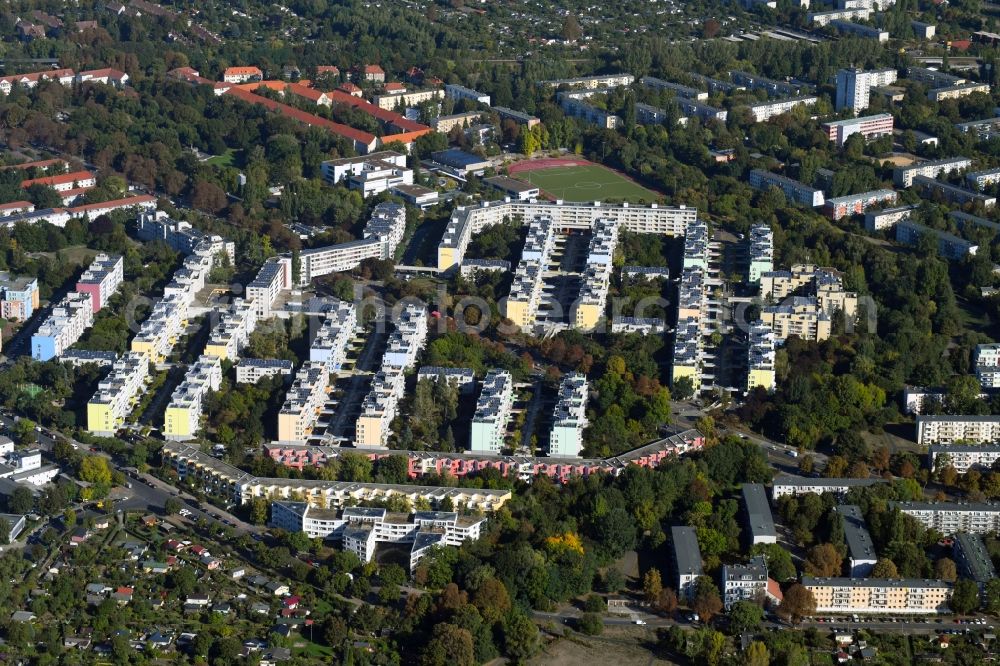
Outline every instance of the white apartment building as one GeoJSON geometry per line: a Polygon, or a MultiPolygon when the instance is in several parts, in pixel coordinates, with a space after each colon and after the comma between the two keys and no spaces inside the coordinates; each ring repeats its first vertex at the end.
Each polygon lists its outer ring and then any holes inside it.
{"type": "Polygon", "coordinates": [[[895,69],[887,69],[871,71],[866,71],[858,69],[842,69],[837,72],[836,79],[837,86],[836,99],[836,110],[840,111],[845,108],[849,108],[855,113],[867,109],[870,103],[870,88],[890,85],[897,81],[897,73],[895,69]]]}
{"type": "Polygon", "coordinates": [[[865,229],[871,232],[890,229],[903,219],[907,219],[920,207],[917,205],[908,205],[897,207],[889,208],[878,211],[870,212],[865,212],[865,229]]]}
{"type": "Polygon", "coordinates": [[[507,425],[513,404],[513,379],[509,372],[493,368],[485,377],[471,426],[469,450],[473,452],[497,454],[501,452],[507,432],[507,425]]]}
{"type": "Polygon", "coordinates": [[[241,384],[247,383],[256,384],[261,378],[277,376],[291,377],[294,367],[292,361],[280,359],[260,359],[243,357],[236,366],[236,383],[241,384]]]}
{"type": "Polygon", "coordinates": [[[612,262],[619,235],[619,223],[609,219],[599,219],[594,222],[585,270],[581,282],[581,286],[573,317],[575,327],[585,330],[592,330],[603,316],[613,266],[612,262]]]}
{"type": "Polygon", "coordinates": [[[889,189],[881,189],[871,191],[827,199],[824,207],[827,215],[835,221],[851,215],[864,214],[868,209],[896,203],[898,198],[897,191],[889,189]]]}
{"type": "Polygon", "coordinates": [[[850,9],[838,9],[814,12],[808,14],[808,21],[814,26],[820,27],[828,25],[837,20],[849,21],[855,19],[868,20],[872,12],[871,8],[854,8],[850,9]]]}
{"type": "Polygon", "coordinates": [[[773,479],[772,494],[772,499],[776,501],[781,497],[788,495],[793,496],[800,496],[810,493],[821,494],[830,493],[841,496],[847,493],[851,488],[872,486],[882,480],[871,478],[864,479],[842,478],[821,478],[801,477],[783,474],[773,479]]]}
{"type": "Polygon", "coordinates": [[[93,299],[90,293],[69,292],[57,306],[53,307],[51,313],[32,336],[31,341],[32,358],[39,361],[44,361],[59,357],[70,346],[76,342],[93,323],[93,299]]]}
{"type": "Polygon", "coordinates": [[[340,510],[316,508],[305,502],[290,502],[278,501],[271,504],[271,526],[291,532],[304,532],[311,538],[342,541],[345,550],[355,553],[364,564],[373,560],[376,543],[412,543],[410,573],[431,545],[458,546],[466,541],[478,539],[488,519],[484,516],[463,516],[455,512],[433,511],[418,511],[413,514],[395,513],[382,508],[364,507],[346,507],[340,510]]]}
{"type": "Polygon", "coordinates": [[[640,83],[644,86],[656,90],[670,90],[677,97],[696,100],[703,101],[708,99],[708,92],[680,84],[649,76],[645,76],[640,79],[640,83]]]}
{"type": "Polygon", "coordinates": [[[391,424],[398,412],[398,405],[404,394],[405,388],[405,378],[401,368],[384,366],[373,378],[370,390],[362,401],[361,413],[355,423],[355,447],[386,447],[391,431],[391,424]]]}
{"type": "Polygon", "coordinates": [[[190,223],[172,219],[165,211],[144,211],[138,218],[137,234],[140,239],[146,241],[162,240],[176,251],[186,254],[193,254],[196,249],[213,255],[223,251],[229,258],[230,262],[235,262],[235,243],[219,236],[206,234],[192,227],[190,223]]]}
{"type": "Polygon", "coordinates": [[[204,397],[210,391],[219,391],[222,379],[221,359],[217,356],[202,355],[188,370],[183,381],[174,391],[165,412],[163,434],[166,439],[182,441],[194,439],[200,428],[200,422],[204,397]]]}
{"type": "Polygon", "coordinates": [[[149,375],[149,361],[145,355],[130,351],[114,363],[109,374],[99,384],[96,392],[89,402],[87,410],[88,420],[87,431],[96,436],[111,437],[120,429],[144,390],[145,383],[149,375]]]}
{"type": "Polygon", "coordinates": [[[701,554],[695,530],[689,526],[673,526],[671,530],[672,558],[676,575],[676,589],[678,598],[689,603],[694,597],[696,582],[703,573],[701,554]]]}
{"type": "Polygon", "coordinates": [[[886,113],[881,113],[862,117],[826,122],[821,126],[827,134],[830,140],[834,142],[837,147],[843,147],[849,137],[855,134],[859,134],[867,141],[884,136],[890,136],[893,132],[894,122],[893,115],[886,113]]]}
{"type": "Polygon", "coordinates": [[[980,190],[1000,182],[1000,168],[971,172],[966,175],[966,180],[970,187],[980,190]]]}
{"type": "Polygon", "coordinates": [[[856,505],[841,505],[834,508],[841,517],[845,540],[848,547],[848,560],[851,577],[866,577],[870,575],[877,560],[875,548],[860,508],[856,505]]]}
{"type": "Polygon", "coordinates": [[[292,384],[286,395],[286,399],[278,415],[278,440],[284,442],[302,442],[307,440],[313,429],[327,398],[329,375],[322,363],[305,362],[296,374],[292,384]]]}
{"type": "Polygon", "coordinates": [[[996,343],[977,345],[975,353],[975,364],[977,377],[983,389],[1000,389],[1000,344],[996,343]]]}
{"type": "Polygon", "coordinates": [[[252,301],[237,298],[229,307],[222,311],[219,320],[212,330],[205,348],[205,354],[217,356],[223,360],[236,361],[249,341],[250,337],[257,325],[257,309],[252,301]]]}
{"type": "Polygon", "coordinates": [[[390,334],[386,350],[383,357],[383,368],[391,367],[406,370],[412,368],[420,351],[425,345],[428,331],[427,318],[427,312],[422,305],[408,304],[399,314],[394,331],[390,334]]]}
{"type": "Polygon", "coordinates": [[[916,437],[918,445],[927,446],[934,444],[975,443],[983,444],[1000,442],[1000,416],[996,415],[979,416],[919,415],[916,419],[916,437]]]}
{"type": "Polygon", "coordinates": [[[349,188],[360,191],[365,198],[387,191],[399,184],[413,185],[413,173],[406,165],[406,155],[393,151],[380,151],[363,156],[343,158],[321,162],[321,171],[324,182],[330,185],[334,185],[346,182],[349,188]]]}
{"type": "Polygon", "coordinates": [[[1000,505],[987,503],[931,502],[892,502],[891,506],[916,519],[928,529],[934,529],[945,535],[951,535],[961,532],[977,534],[993,534],[1000,531],[1000,505]]]}
{"type": "Polygon", "coordinates": [[[768,502],[765,487],[761,484],[743,484],[742,493],[747,521],[750,534],[750,545],[777,543],[777,534],[770,506],[768,502]]]}
{"type": "Polygon", "coordinates": [[[583,431],[588,425],[586,410],[589,394],[589,386],[585,376],[578,373],[569,373],[563,377],[559,391],[559,397],[553,415],[553,424],[550,433],[548,455],[552,457],[579,457],[583,447],[583,431]]]}
{"type": "Polygon", "coordinates": [[[791,98],[772,101],[750,105],[749,109],[752,116],[756,122],[764,122],[772,118],[789,112],[798,106],[811,106],[817,103],[818,99],[816,96],[800,96],[791,98]]]}
{"type": "Polygon", "coordinates": [[[503,305],[504,316],[522,328],[533,326],[540,302],[542,287],[542,275],[554,245],[554,228],[552,218],[539,216],[530,221],[526,239],[508,296],[503,305]]]}
{"type": "Polygon", "coordinates": [[[749,185],[755,189],[764,190],[775,187],[782,191],[790,201],[812,207],[822,206],[824,202],[824,196],[822,191],[811,187],[793,179],[777,174],[759,169],[752,169],[749,176],[749,185]]]}
{"type": "Polygon", "coordinates": [[[502,223],[506,220],[519,220],[523,223],[529,223],[539,217],[549,218],[556,228],[589,229],[598,218],[614,219],[630,232],[683,236],[688,222],[697,218],[697,209],[682,207],[616,205],[555,202],[529,201],[509,201],[487,202],[474,206],[455,208],[438,248],[438,270],[443,272],[460,266],[471,238],[485,229],[502,223]]]}
{"type": "Polygon", "coordinates": [[[776,338],[770,327],[759,321],[751,326],[748,338],[748,361],[747,392],[753,391],[756,387],[761,387],[770,392],[776,388],[776,373],[775,369],[776,347],[776,338]]]}
{"type": "Polygon", "coordinates": [[[763,599],[766,595],[768,575],[765,558],[761,555],[753,558],[746,564],[724,565],[721,570],[720,583],[725,610],[730,610],[734,604],[740,601],[748,601],[755,602],[763,599]]]}
{"type": "MultiPolygon", "coordinates": [[[[291,261],[284,261],[280,258],[272,257],[265,262],[255,277],[246,288],[247,298],[255,304],[258,319],[266,319],[270,317],[273,305],[283,289],[290,289],[292,280],[291,269],[291,261]]],[[[307,262],[305,250],[300,258],[303,272],[305,272],[307,262]]]]}
{"type": "Polygon", "coordinates": [[[429,89],[376,95],[372,97],[372,103],[382,109],[387,110],[395,110],[401,107],[413,107],[426,102],[443,99],[445,95],[444,89],[436,88],[429,89]]]}
{"type": "Polygon", "coordinates": [[[965,157],[954,157],[938,160],[919,162],[906,166],[895,168],[893,172],[894,183],[899,187],[910,187],[917,175],[935,179],[940,176],[967,169],[972,166],[972,160],[965,157]]]}
{"type": "Polygon", "coordinates": [[[359,329],[355,304],[344,301],[337,301],[328,312],[310,347],[310,361],[324,363],[329,373],[335,373],[340,372],[347,358],[347,351],[351,341],[359,329]]]}
{"type": "Polygon", "coordinates": [[[489,106],[492,98],[488,95],[461,85],[451,84],[445,84],[445,96],[450,99],[457,100],[468,100],[489,106]]]}
{"type": "Polygon", "coordinates": [[[802,585],[811,592],[816,602],[816,613],[867,614],[932,614],[949,612],[948,605],[952,591],[952,584],[939,580],[852,578],[818,578],[802,576],[802,585]]]}
{"type": "Polygon", "coordinates": [[[889,32],[878,28],[846,20],[838,19],[830,20],[830,26],[841,32],[855,35],[866,38],[873,39],[883,43],[888,41],[889,37],[889,32]]]}
{"type": "Polygon", "coordinates": [[[660,318],[643,318],[620,316],[614,316],[612,319],[610,329],[612,333],[639,333],[643,335],[654,335],[666,333],[669,328],[664,320],[660,318]]]}
{"type": "Polygon", "coordinates": [[[93,301],[93,311],[95,315],[102,308],[117,291],[124,279],[123,267],[124,263],[122,255],[111,255],[103,253],[97,255],[88,268],[77,281],[76,292],[90,293],[93,301]]]}
{"type": "Polygon", "coordinates": [[[936,444],[930,446],[928,450],[928,461],[931,469],[936,470],[944,466],[946,460],[948,466],[953,467],[958,473],[963,474],[971,469],[990,470],[995,462],[1000,459],[1000,444],[982,444],[976,445],[948,444],[936,444]]]}
{"type": "Polygon", "coordinates": [[[631,74],[608,74],[606,75],[598,75],[574,78],[540,81],[538,85],[553,88],[557,88],[564,85],[573,88],[586,88],[590,89],[627,86],[631,85],[635,79],[631,74]]]}
{"type": "Polygon", "coordinates": [[[474,370],[467,368],[456,368],[432,366],[422,366],[418,369],[417,376],[417,381],[444,381],[449,385],[457,389],[460,394],[466,394],[475,391],[475,379],[474,370]]]}
{"type": "Polygon", "coordinates": [[[929,100],[938,102],[949,99],[959,99],[975,93],[979,93],[989,95],[991,92],[991,85],[984,83],[969,82],[961,84],[933,89],[927,92],[927,96],[929,100]]]}
{"type": "Polygon", "coordinates": [[[698,319],[691,317],[679,318],[675,331],[671,371],[671,386],[684,377],[690,378],[696,392],[700,390],[701,384],[701,374],[703,355],[703,337],[698,319]]]}
{"type": "Polygon", "coordinates": [[[749,249],[748,283],[755,284],[760,281],[761,274],[774,270],[774,256],[773,233],[768,224],[754,224],[750,230],[748,241],[749,249]]]}

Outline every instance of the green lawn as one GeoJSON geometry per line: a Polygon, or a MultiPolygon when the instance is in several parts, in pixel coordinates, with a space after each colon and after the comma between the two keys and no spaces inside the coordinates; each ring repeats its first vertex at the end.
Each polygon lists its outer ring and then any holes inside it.
{"type": "Polygon", "coordinates": [[[655,202],[660,196],[613,171],[597,165],[579,166],[553,167],[517,173],[515,177],[537,186],[545,193],[555,198],[571,202],[584,202],[614,199],[655,202]]]}
{"type": "Polygon", "coordinates": [[[208,164],[216,166],[229,167],[235,167],[239,166],[238,162],[240,157],[239,153],[241,152],[234,149],[227,149],[225,153],[211,157],[207,161],[208,164]]]}

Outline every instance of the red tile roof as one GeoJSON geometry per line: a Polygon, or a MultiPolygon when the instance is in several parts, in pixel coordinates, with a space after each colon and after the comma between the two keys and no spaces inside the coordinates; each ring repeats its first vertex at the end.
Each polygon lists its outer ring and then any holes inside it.
{"type": "Polygon", "coordinates": [[[88,171],[79,171],[70,173],[25,180],[20,183],[21,188],[26,188],[32,185],[36,184],[52,186],[61,184],[77,182],[83,180],[93,179],[94,175],[88,171]]]}

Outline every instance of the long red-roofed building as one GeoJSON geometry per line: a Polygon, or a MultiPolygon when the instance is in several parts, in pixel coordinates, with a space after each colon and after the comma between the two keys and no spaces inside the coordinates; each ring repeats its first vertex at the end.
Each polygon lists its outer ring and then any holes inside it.
{"type": "Polygon", "coordinates": [[[71,173],[61,174],[26,180],[22,181],[20,185],[23,190],[33,185],[43,185],[51,187],[58,192],[64,192],[69,190],[81,188],[86,189],[96,186],[96,178],[90,171],[77,171],[71,173]]]}

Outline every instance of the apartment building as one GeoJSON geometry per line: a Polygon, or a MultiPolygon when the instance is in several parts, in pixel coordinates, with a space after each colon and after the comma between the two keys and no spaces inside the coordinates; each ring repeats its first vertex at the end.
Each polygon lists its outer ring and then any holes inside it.
{"type": "Polygon", "coordinates": [[[935,470],[945,465],[943,461],[947,460],[947,466],[953,467],[958,473],[963,474],[971,469],[990,470],[995,462],[1000,459],[1000,444],[980,444],[976,445],[954,444],[936,444],[930,446],[928,450],[928,461],[931,469],[935,470]]]}
{"type": "Polygon", "coordinates": [[[1000,136],[1000,117],[995,117],[982,120],[958,123],[954,126],[961,132],[974,134],[978,141],[987,141],[996,136],[1000,136]]]}
{"type": "Polygon", "coordinates": [[[997,577],[997,573],[982,537],[977,534],[967,534],[962,533],[954,535],[953,556],[960,576],[974,581],[979,589],[980,599],[985,600],[985,588],[987,583],[997,577]]]}
{"type": "Polygon", "coordinates": [[[938,252],[942,257],[952,260],[960,260],[968,255],[975,255],[979,246],[951,233],[931,228],[909,219],[902,219],[896,225],[896,240],[901,243],[915,246],[923,235],[930,235],[938,240],[938,252]]]}
{"type": "Polygon", "coordinates": [[[425,103],[443,99],[445,96],[445,91],[439,88],[431,88],[422,90],[395,92],[384,94],[376,95],[372,97],[372,103],[380,109],[390,111],[400,109],[404,107],[414,107],[425,103]]]}
{"type": "Polygon", "coordinates": [[[199,431],[204,398],[208,392],[219,390],[222,379],[221,357],[212,355],[203,355],[189,367],[182,382],[174,391],[165,411],[163,433],[165,439],[184,441],[194,439],[199,431]]]}
{"type": "Polygon", "coordinates": [[[37,278],[29,277],[15,277],[3,270],[0,274],[0,317],[9,321],[25,321],[30,318],[39,306],[39,291],[37,278]]]}
{"type": "Polygon", "coordinates": [[[915,34],[918,39],[927,40],[933,39],[936,33],[936,25],[913,20],[910,22],[915,34]]]}
{"type": "Polygon", "coordinates": [[[983,444],[1000,442],[1000,415],[976,416],[932,415],[921,415],[916,418],[916,440],[919,445],[926,446],[933,444],[975,443],[983,444]]]}
{"type": "Polygon", "coordinates": [[[618,242],[619,232],[619,223],[609,219],[599,219],[593,224],[586,265],[582,278],[580,290],[573,315],[574,327],[584,330],[592,330],[604,315],[613,264],[613,255],[618,242]]]}
{"type": "Polygon", "coordinates": [[[849,137],[855,134],[859,134],[867,141],[881,137],[892,135],[894,123],[893,115],[886,113],[834,121],[824,122],[822,128],[837,147],[843,147],[849,137]]]}
{"type": "Polygon", "coordinates": [[[347,350],[352,340],[359,329],[359,325],[355,304],[344,301],[337,301],[326,314],[322,324],[311,344],[309,360],[313,362],[324,363],[329,373],[337,373],[341,371],[347,359],[347,350]]]}
{"type": "Polygon", "coordinates": [[[124,279],[123,266],[123,257],[119,255],[111,255],[99,253],[76,283],[75,291],[81,293],[87,293],[92,296],[93,312],[97,313],[106,305],[113,294],[117,291],[124,279]]]}
{"type": "Polygon", "coordinates": [[[756,122],[764,122],[772,118],[783,114],[788,113],[798,106],[810,106],[815,105],[818,101],[817,96],[799,96],[790,98],[749,105],[749,112],[756,122]]]}
{"type": "Polygon", "coordinates": [[[870,104],[870,96],[871,88],[890,85],[897,81],[897,73],[895,69],[887,69],[871,71],[866,71],[859,69],[842,69],[837,72],[836,79],[837,89],[835,101],[835,108],[839,111],[846,108],[850,109],[855,113],[867,109],[870,104]]]}
{"type": "Polygon", "coordinates": [[[879,483],[881,479],[868,478],[864,479],[842,478],[818,478],[802,477],[783,474],[773,479],[772,494],[772,499],[776,501],[781,497],[788,495],[793,496],[799,496],[811,493],[820,494],[831,493],[837,496],[843,496],[851,489],[857,487],[867,487],[879,483]]]}
{"type": "Polygon", "coordinates": [[[478,399],[471,426],[469,452],[500,454],[507,434],[507,426],[513,405],[513,378],[507,371],[492,368],[483,380],[482,390],[478,399]]]}
{"type": "Polygon", "coordinates": [[[138,216],[137,236],[144,241],[162,240],[175,251],[188,255],[197,252],[212,254],[225,253],[231,263],[235,263],[235,243],[214,235],[206,234],[194,228],[186,221],[173,220],[164,211],[146,210],[138,216]]]}
{"type": "Polygon", "coordinates": [[[68,173],[23,180],[20,184],[21,189],[26,190],[32,186],[37,185],[50,187],[58,193],[63,194],[72,191],[77,191],[81,193],[96,186],[96,177],[89,171],[84,170],[68,173]]]}
{"type": "Polygon", "coordinates": [[[290,378],[294,368],[292,361],[281,359],[260,359],[243,357],[236,366],[236,384],[255,384],[263,378],[268,377],[280,376],[284,378],[290,378]]]}
{"type": "Polygon", "coordinates": [[[662,334],[667,332],[669,328],[664,320],[659,318],[641,318],[633,317],[613,316],[610,327],[611,333],[639,333],[645,335],[649,335],[662,334]]]}
{"type": "Polygon", "coordinates": [[[578,373],[568,373],[563,378],[560,385],[558,400],[553,413],[553,422],[549,439],[548,455],[554,457],[579,457],[583,447],[583,432],[588,424],[586,410],[589,394],[589,386],[585,376],[578,373]]]}
{"type": "Polygon", "coordinates": [[[693,100],[687,99],[674,99],[684,117],[695,117],[704,122],[715,120],[725,123],[728,117],[728,111],[693,100]]]}
{"type": "Polygon", "coordinates": [[[992,92],[990,84],[969,82],[961,84],[933,89],[928,91],[927,96],[930,101],[938,102],[949,99],[959,99],[977,93],[988,95],[992,92]]]}
{"type": "Polygon", "coordinates": [[[749,176],[749,185],[755,189],[764,190],[775,187],[782,191],[789,201],[812,207],[822,206],[824,202],[824,196],[822,190],[818,190],[793,179],[777,174],[759,169],[752,169],[749,176]]]}
{"type": "Polygon", "coordinates": [[[760,294],[763,299],[771,301],[780,301],[804,290],[815,294],[818,302],[823,311],[831,314],[839,310],[852,317],[857,315],[857,297],[855,293],[844,291],[840,274],[836,269],[820,267],[812,264],[793,264],[789,270],[781,270],[762,273],[760,281],[760,294]]]}
{"type": "Polygon", "coordinates": [[[1000,168],[970,172],[966,174],[966,181],[970,188],[981,190],[1000,182],[1000,168]]]}
{"type": "Polygon", "coordinates": [[[895,190],[887,189],[881,189],[862,193],[827,199],[824,208],[825,213],[833,220],[838,220],[851,215],[864,214],[868,209],[896,203],[898,196],[895,190]]]}
{"type": "Polygon", "coordinates": [[[678,598],[685,602],[690,602],[694,596],[697,578],[703,574],[701,553],[695,530],[689,526],[672,526],[671,531],[672,559],[677,577],[675,586],[678,598]]]}
{"type": "Polygon", "coordinates": [[[773,391],[776,387],[775,359],[776,355],[776,338],[770,327],[761,321],[757,321],[751,326],[748,336],[748,359],[747,392],[751,392],[759,386],[769,392],[773,391]]]}
{"type": "Polygon", "coordinates": [[[750,230],[748,241],[749,251],[748,283],[753,284],[759,283],[762,273],[774,271],[774,254],[773,233],[769,224],[754,224],[750,230]]]}
{"type": "Polygon", "coordinates": [[[873,232],[892,228],[901,220],[909,218],[919,207],[918,205],[907,205],[905,206],[887,208],[879,211],[869,212],[865,212],[865,227],[867,231],[873,232]]]}
{"type": "Polygon", "coordinates": [[[23,213],[31,213],[35,211],[34,205],[29,201],[22,201],[24,200],[0,204],[0,217],[5,217],[23,213]]]}
{"type": "Polygon", "coordinates": [[[683,269],[678,286],[678,319],[692,319],[700,322],[705,305],[705,296],[706,292],[705,281],[705,274],[702,268],[698,266],[691,266],[683,269]]]}
{"type": "Polygon", "coordinates": [[[771,510],[769,505],[765,488],[762,484],[748,484],[742,485],[742,494],[747,525],[750,535],[750,545],[767,544],[777,543],[777,534],[771,510]]]}
{"type": "Polygon", "coordinates": [[[684,378],[689,378],[697,393],[701,388],[701,373],[703,349],[703,338],[700,323],[696,318],[689,317],[683,319],[679,318],[675,330],[672,362],[671,367],[671,385],[684,378]]]}
{"type": "Polygon", "coordinates": [[[607,74],[573,78],[540,81],[538,85],[551,88],[557,88],[562,86],[566,86],[572,88],[586,88],[591,89],[628,86],[634,82],[635,78],[630,74],[607,74]]]}
{"type": "Polygon", "coordinates": [[[832,330],[832,319],[821,307],[815,297],[792,296],[778,305],[765,306],[761,311],[760,320],[773,334],[776,342],[783,343],[791,336],[796,336],[804,340],[822,341],[830,337],[832,330]]]}
{"type": "Polygon", "coordinates": [[[670,270],[668,266],[630,266],[626,265],[621,268],[621,274],[623,278],[635,279],[641,281],[662,279],[666,280],[670,278],[670,270]]]}
{"type": "Polygon", "coordinates": [[[802,576],[802,585],[811,592],[816,602],[816,613],[867,614],[932,614],[949,612],[948,605],[952,591],[952,585],[944,581],[934,580],[907,579],[841,578],[818,578],[802,576]]]}
{"type": "Polygon", "coordinates": [[[361,412],[355,423],[355,447],[386,447],[391,431],[391,424],[398,412],[398,405],[404,394],[405,386],[405,379],[401,368],[383,367],[373,378],[370,390],[362,401],[361,412]]]}
{"type": "Polygon", "coordinates": [[[868,20],[872,12],[871,8],[851,8],[849,9],[837,9],[814,12],[810,12],[807,17],[810,24],[816,27],[821,27],[829,25],[834,21],[848,21],[855,19],[868,20]]]}
{"type": "Polygon", "coordinates": [[[301,367],[294,378],[283,405],[278,415],[278,440],[285,442],[298,442],[307,440],[316,424],[319,415],[327,399],[329,374],[322,363],[305,362],[301,367]]]}
{"type": "Polygon", "coordinates": [[[471,238],[485,229],[510,220],[519,220],[527,224],[539,217],[549,218],[556,228],[589,229],[597,219],[605,218],[617,221],[629,232],[683,236],[687,222],[697,218],[697,210],[683,206],[673,207],[658,206],[609,205],[600,203],[576,203],[533,201],[484,202],[475,206],[457,207],[453,212],[438,248],[438,270],[444,272],[460,266],[471,238]]]}
{"type": "Polygon", "coordinates": [[[995,196],[983,194],[977,191],[957,186],[932,178],[924,176],[916,176],[913,180],[913,185],[920,189],[925,196],[930,195],[940,196],[947,201],[963,205],[967,203],[978,202],[987,208],[995,206],[997,200],[995,196]]]}
{"type": "Polygon", "coordinates": [[[640,84],[647,88],[655,90],[670,90],[676,97],[700,101],[707,100],[708,96],[707,92],[677,83],[649,76],[640,77],[640,84]]]}
{"type": "Polygon", "coordinates": [[[848,551],[849,574],[851,578],[862,578],[870,576],[876,562],[877,558],[872,540],[860,508],[856,505],[840,505],[834,509],[840,515],[848,551]]]}
{"type": "Polygon", "coordinates": [[[487,521],[486,517],[461,515],[456,512],[434,511],[418,511],[412,514],[390,512],[385,509],[370,507],[345,507],[339,510],[318,508],[304,502],[290,502],[278,501],[271,504],[270,526],[292,532],[305,532],[309,537],[342,542],[345,549],[356,554],[364,564],[373,560],[376,543],[412,544],[410,567],[411,574],[419,561],[432,545],[447,546],[458,546],[466,541],[478,539],[487,521]]]}
{"type": "Polygon", "coordinates": [[[31,337],[31,350],[32,358],[38,361],[45,361],[61,356],[70,346],[76,342],[93,323],[92,298],[90,294],[74,292],[69,292],[51,311],[49,315],[31,337]]]}
{"type": "Polygon", "coordinates": [[[190,444],[166,441],[162,450],[164,462],[174,468],[180,479],[190,479],[207,493],[219,496],[240,504],[247,504],[255,498],[266,498],[276,500],[295,498],[320,508],[332,508],[384,501],[391,498],[402,498],[413,504],[427,502],[434,508],[447,499],[459,510],[494,511],[511,498],[511,492],[507,490],[351,482],[258,477],[213,457],[190,444]]]}
{"type": "Polygon", "coordinates": [[[529,225],[526,239],[507,299],[503,304],[504,316],[523,329],[531,327],[534,323],[541,298],[543,272],[554,244],[554,231],[552,218],[539,216],[532,219],[529,225]]]}
{"type": "Polygon", "coordinates": [[[748,90],[765,90],[770,98],[778,98],[796,96],[808,91],[810,87],[806,85],[774,80],[761,75],[740,71],[730,71],[729,75],[733,83],[748,90]]]}
{"type": "Polygon", "coordinates": [[[938,160],[926,161],[914,163],[907,166],[898,167],[893,170],[893,178],[896,186],[906,188],[911,186],[918,175],[933,179],[970,168],[973,160],[965,157],[952,157],[938,160]]]}
{"type": "Polygon", "coordinates": [[[89,364],[93,364],[99,368],[110,367],[119,359],[117,352],[73,349],[68,349],[60,357],[61,362],[69,363],[75,367],[79,367],[89,364]]]}
{"type": "MultiPolygon", "coordinates": [[[[265,262],[252,281],[246,287],[247,299],[255,304],[257,318],[262,320],[270,317],[273,305],[283,289],[290,289],[292,280],[291,269],[291,261],[285,262],[279,258],[273,257],[265,262]]],[[[301,269],[304,273],[307,259],[300,255],[301,269]]]]}
{"type": "Polygon", "coordinates": [[[444,382],[457,390],[459,394],[468,394],[475,391],[475,379],[474,370],[467,368],[458,368],[431,366],[421,366],[417,373],[417,381],[444,382]]]}
{"type": "Polygon", "coordinates": [[[505,107],[499,106],[494,106],[490,109],[497,114],[501,121],[509,119],[520,125],[530,129],[541,123],[541,119],[526,113],[505,107]]]}
{"type": "Polygon", "coordinates": [[[257,324],[257,309],[252,301],[236,298],[233,303],[222,311],[218,321],[212,329],[204,351],[205,355],[216,356],[223,360],[237,361],[248,342],[257,324]]]}
{"type": "Polygon", "coordinates": [[[470,88],[464,86],[453,84],[445,84],[445,96],[456,101],[466,100],[485,105],[490,107],[491,99],[490,95],[485,94],[470,88]]]}
{"type": "Polygon", "coordinates": [[[989,344],[980,344],[976,347],[974,364],[978,381],[983,389],[1000,389],[1000,344],[996,343],[989,344]]]}
{"type": "Polygon", "coordinates": [[[682,268],[686,269],[695,267],[705,271],[708,266],[708,253],[709,235],[707,223],[703,220],[695,218],[688,221],[684,228],[684,243],[682,268]]]}
{"type": "Polygon", "coordinates": [[[753,558],[746,564],[723,565],[720,577],[720,587],[725,608],[728,612],[736,602],[742,601],[759,602],[765,598],[767,590],[768,574],[765,558],[761,555],[753,558]]]}
{"type": "Polygon", "coordinates": [[[406,370],[412,368],[421,349],[425,345],[428,331],[427,322],[427,312],[422,305],[409,304],[400,311],[395,323],[395,328],[389,337],[386,350],[383,356],[383,368],[391,367],[406,370]]]}
{"type": "Polygon", "coordinates": [[[95,436],[112,437],[121,428],[145,389],[145,383],[149,376],[149,361],[145,355],[130,351],[115,362],[107,376],[98,385],[98,389],[87,405],[87,430],[95,436]]]}
{"type": "Polygon", "coordinates": [[[399,185],[413,185],[413,171],[406,166],[406,155],[391,151],[381,151],[364,156],[343,158],[321,162],[321,171],[324,182],[330,185],[345,183],[350,189],[359,191],[366,198],[388,191],[399,185]]]}
{"type": "Polygon", "coordinates": [[[892,502],[891,506],[916,519],[928,529],[934,529],[947,536],[962,532],[974,534],[993,534],[1000,531],[1000,504],[948,502],[892,502]]]}
{"type": "Polygon", "coordinates": [[[890,36],[888,31],[882,30],[878,28],[842,19],[835,19],[830,22],[830,26],[840,32],[875,40],[879,42],[884,43],[888,41],[890,36]]]}
{"type": "Polygon", "coordinates": [[[257,66],[234,66],[226,69],[223,73],[223,81],[226,83],[239,84],[263,80],[263,73],[257,66]]]}
{"type": "Polygon", "coordinates": [[[616,129],[622,126],[623,122],[622,118],[598,106],[588,103],[587,99],[595,95],[609,93],[612,89],[596,89],[570,92],[562,92],[557,94],[560,106],[565,114],[578,119],[586,123],[596,125],[604,129],[616,129]]]}
{"type": "Polygon", "coordinates": [[[483,111],[472,111],[470,112],[439,116],[431,121],[431,127],[436,131],[444,134],[448,134],[455,128],[463,128],[474,125],[480,122],[483,116],[483,111]]]}
{"type": "Polygon", "coordinates": [[[686,77],[706,89],[712,94],[719,93],[726,95],[745,90],[745,87],[729,81],[725,81],[693,72],[687,72],[686,77]]]}
{"type": "Polygon", "coordinates": [[[920,83],[932,88],[936,88],[952,86],[965,83],[966,79],[939,70],[922,67],[909,67],[907,70],[907,78],[908,80],[920,83]]]}

